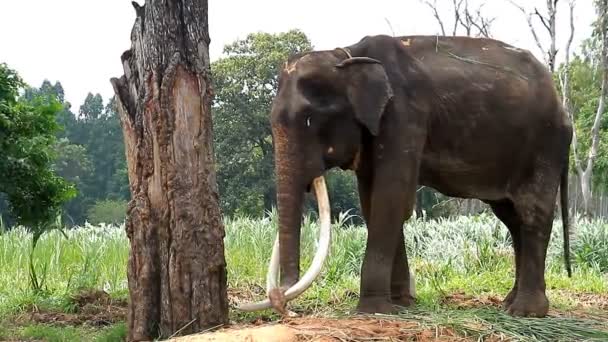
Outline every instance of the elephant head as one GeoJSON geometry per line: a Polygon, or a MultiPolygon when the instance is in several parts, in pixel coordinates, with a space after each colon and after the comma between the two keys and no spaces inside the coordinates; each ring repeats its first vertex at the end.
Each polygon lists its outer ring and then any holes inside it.
{"type": "MultiPolygon", "coordinates": [[[[279,259],[282,289],[287,290],[299,280],[300,234],[303,201],[305,192],[309,191],[314,180],[320,178],[326,170],[336,167],[344,169],[356,169],[361,141],[368,135],[379,135],[383,114],[393,95],[386,71],[380,61],[366,57],[352,57],[346,48],[327,51],[316,51],[290,58],[286,63],[279,77],[278,91],[274,100],[270,116],[275,155],[275,164],[279,221],[279,259]]],[[[318,200],[319,189],[314,189],[318,200]]]]}

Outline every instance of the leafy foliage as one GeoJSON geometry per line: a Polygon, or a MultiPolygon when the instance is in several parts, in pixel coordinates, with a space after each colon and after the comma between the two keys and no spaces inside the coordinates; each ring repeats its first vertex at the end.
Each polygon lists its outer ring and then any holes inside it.
{"type": "MultiPolygon", "coordinates": [[[[601,71],[598,66],[598,61],[591,39],[585,43],[584,55],[575,55],[570,64],[569,68],[571,87],[571,95],[572,107],[574,111],[575,127],[578,140],[577,151],[581,159],[584,163],[589,152],[591,141],[591,131],[594,121],[598,105],[601,88],[601,71]]],[[[599,151],[593,166],[593,172],[594,176],[593,181],[595,187],[604,191],[608,191],[608,106],[606,112],[602,114],[600,130],[599,151]]],[[[571,168],[574,168],[574,158],[570,158],[571,168]]],[[[564,69],[563,64],[556,73],[562,73],[564,69]]]]}
{"type": "MultiPolygon", "coordinates": [[[[275,183],[272,142],[269,115],[273,99],[277,91],[280,68],[290,55],[311,50],[312,46],[309,40],[301,31],[294,30],[278,34],[254,33],[225,47],[224,53],[228,56],[212,63],[215,90],[214,115],[214,125],[215,147],[218,163],[218,180],[221,196],[222,209],[226,215],[241,215],[259,217],[272,208],[275,204],[275,183]]],[[[352,173],[331,171],[326,178],[334,217],[343,211],[354,210],[353,214],[358,214],[359,204],[355,178],[352,173]]],[[[316,210],[316,204],[310,196],[306,206],[311,210],[316,210]]]]}
{"type": "MultiPolygon", "coordinates": [[[[54,168],[58,174],[73,184],[80,191],[85,188],[87,179],[94,169],[86,150],[87,149],[80,145],[73,144],[66,138],[60,138],[54,147],[58,156],[54,164],[54,168]]],[[[82,221],[83,215],[81,215],[85,210],[87,201],[82,201],[83,195],[81,191],[78,196],[64,205],[64,211],[63,216],[65,221],[71,225],[82,221]]]]}
{"type": "MultiPolygon", "coordinates": [[[[70,103],[64,101],[64,93],[60,82],[52,84],[46,79],[39,88],[28,87],[24,89],[23,100],[30,102],[40,98],[54,100],[56,136],[52,151],[56,158],[53,163],[52,168],[57,175],[72,183],[77,190],[77,194],[64,204],[62,218],[69,226],[83,224],[89,210],[96,202],[108,199],[124,201],[130,198],[122,132],[119,118],[112,99],[104,106],[101,95],[88,94],[77,115],[72,112],[70,103]]],[[[8,202],[0,196],[0,209],[9,225],[14,225],[14,219],[7,214],[8,202]]]]}
{"type": "MultiPolygon", "coordinates": [[[[589,340],[580,336],[587,333],[598,334],[601,328],[587,326],[584,321],[554,315],[540,320],[513,318],[487,305],[478,309],[455,310],[444,295],[473,296],[477,299],[503,297],[513,286],[513,250],[508,231],[493,214],[423,221],[414,219],[405,225],[407,249],[411,267],[415,270],[418,305],[396,317],[463,329],[472,334],[476,328],[479,334],[499,331],[518,340],[556,340],[559,331],[563,340],[589,340]],[[556,331],[551,333],[541,330],[548,325],[556,331]]],[[[0,316],[20,315],[32,306],[45,310],[68,310],[66,298],[83,289],[103,289],[113,297],[124,298],[127,290],[126,263],[129,248],[124,226],[103,225],[95,226],[88,225],[66,231],[67,239],[57,231],[44,235],[38,246],[37,258],[46,262],[48,291],[32,296],[27,290],[26,261],[18,256],[28,251],[30,234],[20,228],[0,235],[0,245],[4,247],[0,257],[0,316]]],[[[590,304],[598,310],[605,303],[600,301],[608,289],[605,266],[608,259],[608,250],[594,247],[606,245],[607,223],[600,220],[582,220],[576,217],[577,238],[571,249],[576,259],[574,276],[570,279],[563,270],[561,229],[553,229],[547,257],[547,292],[556,313],[575,308],[579,311],[590,304]]],[[[331,249],[320,276],[302,296],[290,303],[290,307],[299,312],[323,315],[340,315],[352,309],[355,304],[353,295],[358,293],[361,262],[365,248],[366,228],[335,222],[333,226],[331,249]]],[[[230,287],[236,301],[262,299],[271,246],[276,235],[277,217],[274,213],[262,219],[243,218],[226,218],[226,254],[230,287]]],[[[302,234],[302,270],[307,268],[317,247],[318,222],[305,216],[302,234]]],[[[275,316],[270,312],[243,313],[233,310],[234,319],[275,316]]],[[[562,223],[556,220],[553,226],[560,227],[562,223]]]]}
{"type": "Polygon", "coordinates": [[[127,202],[124,200],[103,200],[95,203],[88,211],[88,221],[92,224],[98,224],[102,223],[111,224],[119,224],[123,222],[125,218],[126,214],[127,202]]]}
{"type": "Polygon", "coordinates": [[[55,97],[33,96],[29,99],[18,99],[17,95],[25,86],[17,74],[2,63],[0,69],[0,150],[2,154],[0,158],[0,191],[4,193],[9,204],[10,213],[19,224],[27,227],[33,231],[35,241],[57,217],[63,203],[75,195],[74,187],[56,174],[52,168],[55,152],[53,148],[56,141],[55,134],[59,127],[56,122],[56,116],[62,107],[55,97]]]}
{"type": "Polygon", "coordinates": [[[82,189],[84,195],[91,205],[98,199],[129,199],[128,183],[122,131],[119,117],[115,107],[115,102],[113,97],[104,108],[100,94],[93,96],[89,94],[80,109],[80,117],[73,131],[73,136],[70,140],[74,143],[81,145],[85,148],[92,163],[94,172],[88,174],[82,189]]]}
{"type": "MultiPolygon", "coordinates": [[[[302,31],[293,30],[279,34],[253,33],[224,47],[225,56],[212,64],[215,97],[213,105],[214,144],[221,205],[225,215],[261,217],[276,205],[272,140],[268,118],[273,98],[276,93],[279,69],[289,55],[313,49],[311,42],[302,31]]],[[[130,197],[122,131],[113,98],[105,104],[100,94],[89,93],[76,114],[71,109],[71,104],[65,101],[63,88],[59,82],[53,83],[45,80],[38,88],[23,87],[22,103],[33,103],[41,98],[54,98],[57,103],[44,102],[49,106],[54,106],[57,129],[55,134],[58,139],[50,153],[58,156],[52,166],[55,173],[73,184],[78,191],[77,196],[63,205],[63,221],[69,225],[79,225],[84,223],[93,206],[104,201],[128,201],[130,197]]],[[[588,153],[590,141],[589,135],[598,101],[600,80],[599,59],[600,46],[597,34],[584,41],[581,54],[574,57],[570,66],[573,105],[579,142],[578,151],[583,156],[588,153]]],[[[334,219],[342,212],[349,211],[349,223],[362,223],[356,181],[353,173],[334,169],[326,175],[334,219]]],[[[447,217],[459,211],[458,202],[427,187],[420,187],[418,193],[418,214],[424,212],[428,218],[447,217]]],[[[608,191],[608,115],[604,114],[602,124],[599,152],[594,165],[594,184],[597,189],[608,191]]],[[[5,225],[12,226],[16,222],[8,213],[7,195],[0,192],[0,212],[5,225]]],[[[316,211],[316,203],[313,196],[307,196],[307,211],[316,211]]],[[[19,93],[13,92],[12,96],[15,100],[19,93]]]]}
{"type": "Polygon", "coordinates": [[[215,147],[218,162],[217,169],[222,208],[225,214],[253,215],[258,216],[266,210],[270,210],[275,200],[275,195],[273,153],[270,124],[268,119],[273,98],[277,91],[279,68],[291,54],[312,49],[311,43],[302,32],[296,30],[278,34],[257,33],[248,35],[246,39],[237,41],[225,47],[224,52],[227,56],[211,64],[214,79],[215,97],[213,106],[215,147]]]}

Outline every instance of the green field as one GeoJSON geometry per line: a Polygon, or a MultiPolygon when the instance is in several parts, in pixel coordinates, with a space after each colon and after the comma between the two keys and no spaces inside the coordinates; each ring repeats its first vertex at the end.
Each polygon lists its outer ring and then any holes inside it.
{"type": "MultiPolygon", "coordinates": [[[[449,326],[460,334],[476,338],[496,334],[517,339],[552,340],[562,337],[566,340],[608,340],[606,311],[608,306],[608,224],[600,221],[576,220],[572,234],[573,278],[567,278],[563,263],[561,221],[555,222],[547,260],[547,287],[551,306],[550,319],[514,319],[502,313],[497,303],[511,289],[513,278],[512,247],[507,229],[491,214],[475,216],[427,221],[413,219],[405,225],[407,251],[416,273],[417,307],[392,318],[413,320],[422,325],[449,326]]],[[[124,316],[127,295],[126,266],[128,243],[123,227],[99,225],[83,227],[62,232],[52,231],[42,237],[34,253],[34,264],[41,290],[33,292],[28,270],[31,238],[22,228],[0,234],[0,340],[29,339],[52,341],[116,341],[125,335],[124,316]]],[[[333,225],[332,247],[321,276],[305,294],[290,304],[292,310],[309,315],[334,317],[345,315],[354,307],[359,284],[359,270],[365,244],[366,232],[364,228],[344,225],[344,218],[333,225]]],[[[276,230],[276,215],[266,219],[226,219],[226,251],[231,302],[263,298],[266,268],[276,230]]],[[[308,217],[305,221],[302,237],[302,269],[307,268],[316,248],[316,222],[308,217]]],[[[231,319],[238,322],[249,322],[260,317],[267,319],[277,318],[271,311],[244,314],[231,309],[231,319]]]]}

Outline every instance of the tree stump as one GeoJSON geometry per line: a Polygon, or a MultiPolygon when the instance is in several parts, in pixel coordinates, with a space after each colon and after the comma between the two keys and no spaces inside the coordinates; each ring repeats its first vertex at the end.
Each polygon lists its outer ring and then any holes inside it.
{"type": "Polygon", "coordinates": [[[212,88],[210,84],[210,74],[208,20],[208,0],[148,0],[144,7],[133,2],[137,15],[131,34],[132,47],[121,55],[124,73],[121,78],[111,80],[116,95],[124,136],[130,187],[132,198],[128,207],[126,229],[130,244],[128,267],[129,306],[128,311],[128,339],[132,341],[151,340],[159,337],[167,337],[175,333],[186,334],[227,323],[228,307],[226,287],[227,275],[223,244],[224,232],[219,203],[214,164],[211,112],[212,88]]]}

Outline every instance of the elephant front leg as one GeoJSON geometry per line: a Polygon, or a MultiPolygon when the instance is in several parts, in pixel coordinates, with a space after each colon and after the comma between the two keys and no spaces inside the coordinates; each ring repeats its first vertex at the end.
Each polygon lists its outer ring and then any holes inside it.
{"type": "Polygon", "coordinates": [[[404,233],[402,228],[400,232],[399,242],[396,247],[391,278],[391,300],[394,305],[405,307],[409,307],[415,303],[415,299],[413,295],[410,291],[410,282],[414,281],[411,277],[408,260],[405,248],[404,233]]]}
{"type": "Polygon", "coordinates": [[[356,311],[364,313],[384,313],[386,314],[395,312],[395,308],[391,301],[391,276],[397,238],[396,229],[391,225],[382,230],[369,227],[367,245],[363,262],[361,274],[360,293],[359,302],[356,311]],[[387,229],[391,226],[394,229],[387,229]]]}
{"type": "Polygon", "coordinates": [[[412,213],[415,195],[415,181],[410,182],[403,179],[395,179],[392,171],[383,177],[380,173],[376,174],[372,195],[370,219],[368,226],[368,236],[366,249],[361,272],[360,298],[357,311],[367,313],[390,313],[395,312],[396,308],[392,301],[394,288],[397,292],[396,296],[400,300],[407,299],[409,291],[409,274],[405,257],[405,247],[403,241],[403,223],[412,213]],[[399,276],[394,278],[395,282],[392,277],[396,258],[401,261],[397,272],[399,276]]]}

